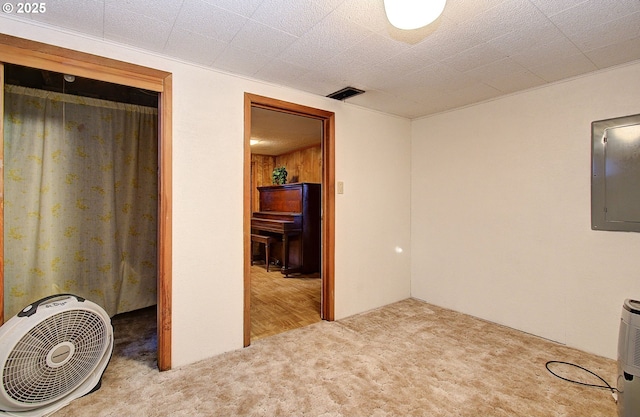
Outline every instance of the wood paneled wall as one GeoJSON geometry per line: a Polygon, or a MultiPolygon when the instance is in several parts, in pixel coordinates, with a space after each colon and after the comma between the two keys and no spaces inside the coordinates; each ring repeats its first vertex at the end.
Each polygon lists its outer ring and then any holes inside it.
{"type": "Polygon", "coordinates": [[[322,153],[321,146],[319,145],[276,156],[272,156],[252,154],[251,159],[252,201],[252,212],[259,210],[259,196],[256,188],[260,186],[272,185],[271,175],[274,167],[285,166],[288,173],[287,183],[298,182],[322,183],[322,153]]]}
{"type": "Polygon", "coordinates": [[[285,166],[288,173],[287,183],[300,182],[321,183],[322,177],[322,155],[320,146],[314,146],[279,156],[275,158],[275,166],[285,166]]]}
{"type": "Polygon", "coordinates": [[[252,205],[251,212],[259,211],[259,195],[256,187],[272,184],[271,176],[272,172],[275,167],[275,157],[271,156],[251,154],[251,159],[251,203],[252,205]]]}

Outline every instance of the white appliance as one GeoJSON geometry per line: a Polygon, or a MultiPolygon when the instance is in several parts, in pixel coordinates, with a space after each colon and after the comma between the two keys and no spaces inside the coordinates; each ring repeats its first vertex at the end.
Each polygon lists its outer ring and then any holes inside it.
{"type": "Polygon", "coordinates": [[[102,376],[110,360],[113,349],[113,328],[108,314],[97,304],[72,294],[59,294],[41,299],[26,307],[0,327],[0,415],[29,417],[48,415],[68,404],[73,400],[99,388],[102,376]]]}
{"type": "Polygon", "coordinates": [[[623,305],[619,334],[618,347],[618,370],[617,385],[618,393],[617,397],[618,413],[620,417],[625,417],[640,416],[640,301],[626,299],[623,305]]]}

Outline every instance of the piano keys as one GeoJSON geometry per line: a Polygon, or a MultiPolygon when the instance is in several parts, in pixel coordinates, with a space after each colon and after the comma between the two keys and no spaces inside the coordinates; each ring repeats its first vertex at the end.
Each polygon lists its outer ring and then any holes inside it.
{"type": "Polygon", "coordinates": [[[321,205],[321,184],[309,183],[290,183],[292,184],[258,187],[259,194],[259,211],[253,213],[251,221],[251,233],[266,234],[278,237],[281,244],[274,248],[274,253],[278,253],[282,264],[281,272],[286,276],[295,273],[301,273],[306,274],[320,271],[321,247],[320,221],[321,205]]]}

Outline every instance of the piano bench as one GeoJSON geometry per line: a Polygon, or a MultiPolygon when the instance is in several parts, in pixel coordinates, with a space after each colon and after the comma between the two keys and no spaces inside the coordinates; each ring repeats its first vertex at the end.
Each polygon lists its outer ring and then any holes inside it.
{"type": "MultiPolygon", "coordinates": [[[[270,236],[255,234],[251,234],[251,242],[254,242],[265,245],[266,270],[269,272],[269,263],[270,255],[269,257],[270,247],[271,244],[277,240],[274,237],[270,236]]],[[[251,265],[253,265],[253,255],[252,253],[251,265]]]]}

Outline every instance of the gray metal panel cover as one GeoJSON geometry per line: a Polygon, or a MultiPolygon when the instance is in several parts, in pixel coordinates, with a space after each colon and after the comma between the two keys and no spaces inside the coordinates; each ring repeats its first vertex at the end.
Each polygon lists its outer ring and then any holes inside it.
{"type": "Polygon", "coordinates": [[[592,126],[592,229],[601,230],[640,231],[640,115],[594,122],[592,126]]]}

